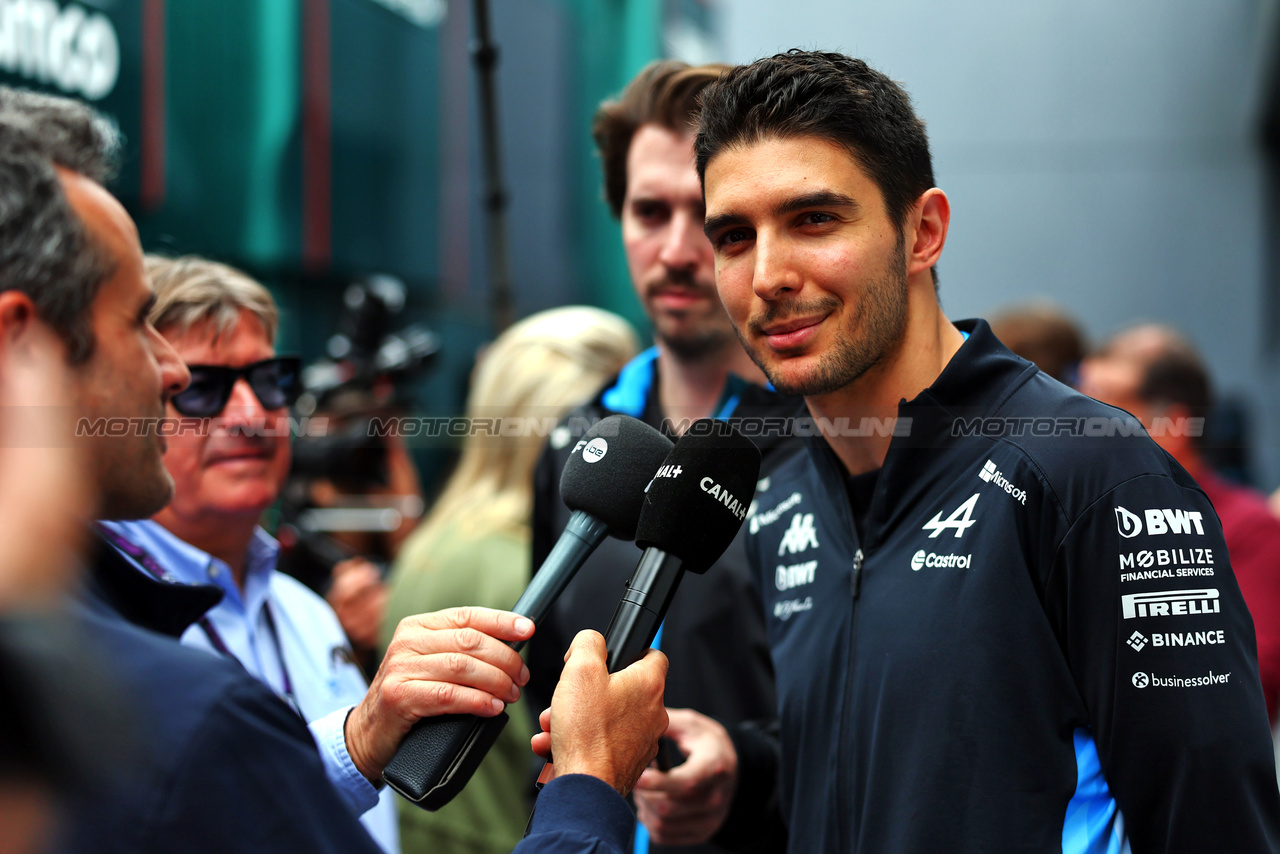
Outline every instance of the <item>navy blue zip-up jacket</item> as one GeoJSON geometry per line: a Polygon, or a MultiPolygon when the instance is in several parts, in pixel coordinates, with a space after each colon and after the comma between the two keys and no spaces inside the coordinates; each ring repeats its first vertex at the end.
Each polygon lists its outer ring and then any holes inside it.
{"type": "MultiPolygon", "coordinates": [[[[1271,852],[1280,842],[1280,805],[1269,728],[1258,677],[1254,628],[1230,568],[1218,518],[1197,484],[1124,413],[1073,392],[1004,349],[981,320],[956,324],[970,337],[931,387],[900,407],[898,423],[859,536],[852,523],[844,469],[821,435],[809,438],[809,453],[790,458],[763,483],[749,527],[748,553],[760,578],[779,696],[783,804],[793,851],[905,854],[1020,852],[1271,852]]],[[[817,429],[876,430],[885,425],[836,422],[817,429]]]]}
{"type": "MultiPolygon", "coordinates": [[[[176,638],[222,596],[219,588],[163,582],[146,575],[105,542],[99,542],[91,580],[80,613],[85,635],[113,668],[110,674],[134,703],[142,749],[117,774],[111,791],[96,791],[70,805],[54,850],[69,852],[169,852],[189,854],[328,852],[377,854],[380,850],[329,782],[305,723],[284,702],[230,659],[182,646],[176,638]]],[[[555,779],[544,788],[530,835],[515,848],[516,854],[623,854],[629,850],[634,818],[624,800],[605,782],[581,774],[555,779]]]]}

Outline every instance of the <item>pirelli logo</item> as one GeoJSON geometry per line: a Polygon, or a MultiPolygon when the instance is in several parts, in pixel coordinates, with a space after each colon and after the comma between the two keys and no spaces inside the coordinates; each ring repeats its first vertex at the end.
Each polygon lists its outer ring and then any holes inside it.
{"type": "Polygon", "coordinates": [[[1162,591],[1122,595],[1122,611],[1124,619],[1151,617],[1219,613],[1219,591],[1215,589],[1194,589],[1190,590],[1162,591]]]}

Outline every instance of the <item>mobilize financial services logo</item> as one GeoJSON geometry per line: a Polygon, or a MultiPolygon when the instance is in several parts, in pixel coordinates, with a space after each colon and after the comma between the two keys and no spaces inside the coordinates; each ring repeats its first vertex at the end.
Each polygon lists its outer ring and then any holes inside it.
{"type": "Polygon", "coordinates": [[[1118,532],[1127,540],[1144,533],[1144,518],[1146,533],[1150,535],[1175,534],[1204,534],[1202,522],[1202,513],[1198,511],[1186,511],[1179,509],[1146,509],[1141,517],[1118,505],[1115,508],[1118,532]]]}

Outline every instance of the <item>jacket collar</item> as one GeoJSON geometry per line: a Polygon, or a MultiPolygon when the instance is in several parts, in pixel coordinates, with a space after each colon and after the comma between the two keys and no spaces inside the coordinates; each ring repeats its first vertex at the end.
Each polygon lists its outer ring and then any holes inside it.
{"type": "MultiPolygon", "coordinates": [[[[897,427],[884,462],[867,519],[867,546],[872,548],[886,528],[893,523],[894,514],[916,493],[927,494],[930,487],[928,474],[941,457],[947,457],[961,442],[986,440],[953,438],[952,424],[958,417],[995,414],[1018,388],[1036,373],[1036,366],[1012,353],[997,339],[983,319],[958,320],[954,325],[969,336],[933,383],[913,399],[900,401],[897,427]]],[[[824,437],[818,434],[808,437],[810,457],[828,490],[838,490],[843,497],[845,470],[824,437]]]]}
{"type": "Polygon", "coordinates": [[[89,596],[107,606],[129,622],[176,638],[221,600],[223,593],[219,588],[208,585],[192,585],[156,579],[137,566],[113,546],[95,534],[91,570],[88,585],[89,596]]]}

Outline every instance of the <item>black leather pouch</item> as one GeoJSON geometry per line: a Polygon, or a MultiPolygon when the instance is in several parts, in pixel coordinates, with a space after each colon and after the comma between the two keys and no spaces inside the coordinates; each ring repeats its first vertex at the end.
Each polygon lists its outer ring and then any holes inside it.
{"type": "Polygon", "coordinates": [[[433,811],[448,803],[466,784],[509,720],[505,712],[493,718],[482,718],[470,715],[447,715],[422,719],[412,728],[383,774],[384,781],[402,796],[429,811],[433,811]]]}

